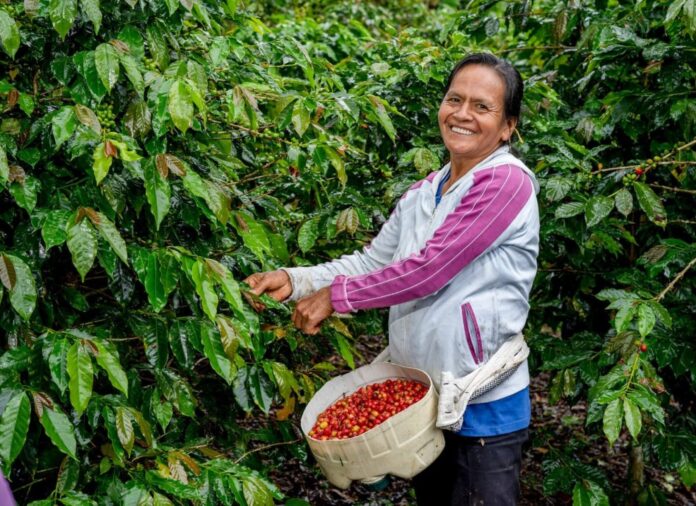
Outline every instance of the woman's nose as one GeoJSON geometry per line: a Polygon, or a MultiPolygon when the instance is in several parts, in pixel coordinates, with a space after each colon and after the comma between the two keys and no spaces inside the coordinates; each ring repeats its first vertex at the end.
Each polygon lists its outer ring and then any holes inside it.
{"type": "Polygon", "coordinates": [[[454,114],[455,118],[463,120],[467,120],[472,118],[471,109],[471,105],[467,102],[461,102],[458,108],[454,114]]]}

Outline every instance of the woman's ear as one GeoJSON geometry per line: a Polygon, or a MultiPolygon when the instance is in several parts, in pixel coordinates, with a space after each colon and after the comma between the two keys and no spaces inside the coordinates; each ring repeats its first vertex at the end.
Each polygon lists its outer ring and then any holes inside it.
{"type": "Polygon", "coordinates": [[[506,120],[505,119],[506,124],[505,128],[500,139],[504,142],[508,142],[511,138],[517,124],[517,118],[511,118],[506,120]]]}

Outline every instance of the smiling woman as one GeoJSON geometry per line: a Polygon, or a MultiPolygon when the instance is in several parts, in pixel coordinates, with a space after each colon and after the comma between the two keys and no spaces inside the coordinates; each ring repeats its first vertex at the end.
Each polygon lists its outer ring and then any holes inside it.
{"type": "Polygon", "coordinates": [[[509,142],[519,118],[523,87],[519,73],[511,65],[489,54],[472,54],[458,63],[450,75],[438,116],[440,131],[451,162],[412,186],[401,198],[391,216],[367,248],[314,267],[289,268],[250,276],[247,280],[255,292],[297,301],[292,321],[300,329],[313,335],[333,312],[346,313],[368,308],[390,307],[389,332],[389,353],[391,361],[427,371],[441,391],[441,409],[450,377],[458,385],[504,362],[502,349],[515,349],[516,361],[507,364],[510,373],[473,391],[468,405],[459,395],[445,416],[440,410],[437,426],[448,429],[445,449],[439,459],[413,480],[419,505],[515,504],[518,494],[522,443],[526,441],[531,412],[526,349],[521,333],[529,310],[528,296],[536,271],[539,223],[536,195],[539,189],[532,172],[510,152],[509,142]]]}

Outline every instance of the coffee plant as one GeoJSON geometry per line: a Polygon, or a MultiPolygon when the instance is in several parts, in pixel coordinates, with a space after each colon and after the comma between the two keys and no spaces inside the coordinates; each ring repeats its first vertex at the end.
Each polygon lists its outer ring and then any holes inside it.
{"type": "Polygon", "coordinates": [[[20,504],[307,504],[282,494],[255,455],[264,443],[278,445],[295,458],[308,458],[297,424],[303,406],[334,371],[338,360],[353,368],[363,361],[356,340],[384,332],[384,312],[373,311],[327,322],[320,336],[304,336],[291,326],[288,306],[249,293],[242,281],[248,274],[285,265],[311,265],[368,244],[403,190],[447,161],[435,120],[443,85],[453,63],[467,52],[487,50],[511,60],[526,79],[523,119],[513,144],[541,181],[542,244],[527,331],[534,372],[551,374],[549,400],[586,407],[583,435],[545,454],[543,492],[551,499],[565,493],[577,504],[665,504],[670,491],[646,478],[648,467],[678,474],[682,487],[696,484],[694,389],[696,381],[696,221],[693,213],[696,190],[696,4],[693,0],[616,2],[607,0],[422,2],[251,2],[199,0],[0,0],[0,337],[0,462],[20,504]],[[626,490],[612,490],[601,467],[578,456],[601,437],[608,452],[629,462],[626,490]]]}

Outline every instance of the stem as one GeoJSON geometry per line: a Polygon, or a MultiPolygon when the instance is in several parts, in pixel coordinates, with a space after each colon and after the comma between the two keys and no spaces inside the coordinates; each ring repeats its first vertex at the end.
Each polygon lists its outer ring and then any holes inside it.
{"type": "Polygon", "coordinates": [[[632,506],[637,504],[637,497],[644,487],[645,475],[645,469],[642,446],[632,441],[629,452],[628,483],[629,481],[629,494],[626,501],[626,506],[632,506]]]}
{"type": "Polygon", "coordinates": [[[671,291],[674,287],[683,277],[696,263],[696,257],[694,257],[686,266],[683,270],[679,272],[675,278],[665,287],[659,295],[655,297],[655,301],[660,302],[669,291],[671,291]]]}

